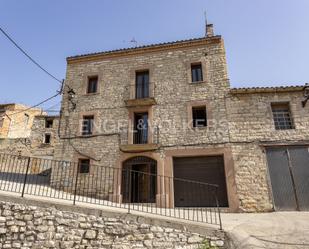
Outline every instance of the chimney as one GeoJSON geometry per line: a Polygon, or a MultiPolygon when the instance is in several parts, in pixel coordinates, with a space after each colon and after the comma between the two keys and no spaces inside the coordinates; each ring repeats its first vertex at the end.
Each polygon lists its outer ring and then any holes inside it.
{"type": "Polygon", "coordinates": [[[213,24],[207,24],[206,27],[206,37],[210,37],[214,36],[214,33],[213,24]]]}

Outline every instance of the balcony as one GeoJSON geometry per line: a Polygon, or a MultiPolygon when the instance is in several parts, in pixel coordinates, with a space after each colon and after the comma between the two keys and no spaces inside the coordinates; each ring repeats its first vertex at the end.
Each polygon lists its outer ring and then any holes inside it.
{"type": "Polygon", "coordinates": [[[151,151],[157,150],[159,147],[159,128],[157,127],[154,127],[150,128],[138,130],[132,129],[133,130],[128,129],[124,129],[121,133],[120,138],[120,149],[122,152],[131,153],[135,153],[151,151]]]}
{"type": "Polygon", "coordinates": [[[127,86],[126,88],[125,105],[128,107],[133,107],[148,106],[155,105],[156,101],[154,97],[155,95],[155,85],[152,83],[144,83],[140,84],[136,84],[127,86]]]}

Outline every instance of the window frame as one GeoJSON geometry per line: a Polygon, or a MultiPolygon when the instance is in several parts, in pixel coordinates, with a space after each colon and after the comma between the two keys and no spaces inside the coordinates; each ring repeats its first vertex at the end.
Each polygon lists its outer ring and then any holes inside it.
{"type": "Polygon", "coordinates": [[[136,70],[135,73],[135,95],[135,99],[141,99],[150,98],[150,71],[149,69],[145,69],[143,70],[136,70]],[[138,97],[138,77],[139,75],[143,75],[143,80],[141,86],[142,93],[141,95],[143,96],[138,97]],[[145,75],[148,75],[148,82],[145,81],[145,75]],[[146,95],[145,93],[147,91],[146,90],[148,90],[146,95]],[[148,84],[146,87],[146,83],[148,84]],[[145,95],[144,97],[144,93],[145,95]]]}
{"type": "Polygon", "coordinates": [[[99,75],[91,75],[87,76],[86,92],[87,95],[97,94],[98,93],[98,89],[99,75]],[[92,79],[96,79],[95,84],[95,91],[92,92],[92,90],[90,93],[89,89],[90,91],[90,86],[91,80],[94,80],[92,79]]]}
{"type": "Polygon", "coordinates": [[[270,105],[272,119],[273,127],[274,127],[276,131],[294,130],[296,129],[295,126],[294,118],[292,113],[291,106],[289,101],[286,101],[282,102],[271,102],[270,105]],[[273,108],[286,108],[286,110],[285,110],[288,115],[289,120],[283,120],[282,124],[279,123],[281,122],[276,120],[277,119],[279,120],[279,117],[275,117],[275,109],[273,108]],[[286,124],[289,123],[288,125],[286,124]]]}
{"type": "Polygon", "coordinates": [[[90,172],[91,164],[91,160],[88,158],[79,158],[78,161],[78,173],[81,174],[89,174],[90,172]],[[81,169],[83,169],[82,166],[82,161],[88,161],[88,170],[86,170],[86,172],[81,169]]]}
{"type": "Polygon", "coordinates": [[[148,144],[149,142],[149,115],[148,111],[143,111],[145,112],[134,112],[133,129],[133,144],[148,144]],[[144,129],[140,129],[137,127],[139,124],[140,123],[136,120],[145,120],[144,117],[147,117],[147,122],[143,125],[146,125],[146,131],[145,133],[144,129]],[[142,119],[137,119],[138,116],[142,117],[142,119]],[[136,134],[139,134],[143,137],[140,137],[136,134]]]}
{"type": "Polygon", "coordinates": [[[50,145],[52,140],[52,136],[51,133],[45,133],[44,136],[43,144],[48,145],[50,145]],[[47,144],[46,140],[46,136],[49,136],[49,141],[47,144]]]}
{"type": "Polygon", "coordinates": [[[187,111],[187,129],[192,130],[204,130],[209,128],[213,123],[212,119],[213,119],[212,107],[211,103],[207,100],[199,101],[192,101],[188,102],[186,107],[187,111]],[[199,106],[205,106],[206,110],[207,126],[199,127],[193,127],[193,120],[192,111],[192,107],[197,107],[199,106]]]}
{"type": "Polygon", "coordinates": [[[81,95],[85,96],[89,96],[96,95],[100,94],[101,88],[101,84],[102,74],[100,72],[96,71],[89,71],[91,72],[86,72],[82,77],[82,86],[80,91],[79,91],[81,95]],[[88,93],[88,84],[89,78],[93,78],[91,77],[98,77],[97,84],[97,91],[94,93],[88,93]]]}
{"type": "Polygon", "coordinates": [[[94,135],[94,126],[95,116],[92,114],[86,114],[88,115],[84,115],[82,116],[82,120],[81,135],[84,136],[89,136],[94,135]],[[84,130],[84,122],[87,120],[92,120],[91,126],[90,129],[90,133],[88,130],[87,134],[84,130]]]}
{"type": "Polygon", "coordinates": [[[195,83],[204,82],[204,79],[203,66],[202,62],[198,62],[194,63],[191,63],[190,65],[191,79],[191,83],[195,83]],[[195,67],[199,67],[200,72],[201,70],[200,74],[196,74],[196,75],[193,74],[193,70],[198,70],[193,68],[195,67]],[[198,79],[197,75],[199,75],[201,78],[197,80],[194,80],[194,76],[196,76],[198,79]]]}
{"type": "Polygon", "coordinates": [[[206,128],[208,125],[207,109],[206,105],[201,105],[197,106],[193,106],[191,107],[192,117],[192,127],[195,128],[199,129],[200,128],[206,128]],[[205,119],[203,119],[203,123],[205,124],[201,125],[197,125],[197,122],[194,121],[199,119],[195,119],[194,114],[194,109],[204,110],[205,112],[205,119]]]}
{"type": "Polygon", "coordinates": [[[134,139],[133,135],[135,118],[135,113],[148,113],[148,137],[147,139],[148,143],[146,144],[151,144],[154,142],[153,135],[153,127],[152,123],[153,119],[153,107],[151,106],[145,106],[143,107],[134,107],[129,109],[128,118],[129,122],[128,131],[129,129],[128,136],[128,144],[134,144],[134,139]]]}
{"type": "Polygon", "coordinates": [[[46,118],[45,121],[45,128],[49,129],[53,128],[54,123],[54,119],[48,118],[46,118]],[[48,123],[51,122],[51,124],[49,127],[48,123]]]}

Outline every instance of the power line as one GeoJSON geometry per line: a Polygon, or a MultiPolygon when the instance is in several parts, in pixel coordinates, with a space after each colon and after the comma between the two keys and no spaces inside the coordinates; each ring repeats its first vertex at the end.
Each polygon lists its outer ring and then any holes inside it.
{"type": "Polygon", "coordinates": [[[5,36],[6,36],[9,41],[13,43],[15,47],[19,49],[28,59],[38,67],[52,78],[57,81],[61,84],[62,84],[62,81],[60,80],[50,73],[45,69],[37,62],[24,50],[3,30],[0,26],[0,30],[4,35],[5,36]]]}
{"type": "Polygon", "coordinates": [[[58,93],[54,95],[46,99],[45,99],[39,103],[23,110],[13,113],[9,115],[8,116],[10,117],[14,115],[22,113],[26,111],[34,108],[39,106],[44,103],[45,103],[61,94],[61,92],[56,92],[58,93]]]}

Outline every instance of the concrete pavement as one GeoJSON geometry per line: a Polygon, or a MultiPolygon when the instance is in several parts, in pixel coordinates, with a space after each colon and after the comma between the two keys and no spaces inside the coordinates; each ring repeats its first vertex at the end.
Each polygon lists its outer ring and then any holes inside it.
{"type": "Polygon", "coordinates": [[[272,213],[246,214],[233,214],[223,213],[222,216],[223,228],[229,237],[230,249],[258,249],[262,248],[269,249],[309,249],[309,212],[274,212],[272,213]]]}

